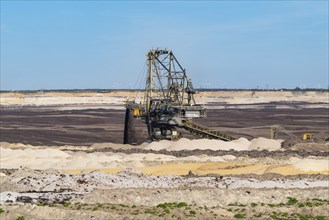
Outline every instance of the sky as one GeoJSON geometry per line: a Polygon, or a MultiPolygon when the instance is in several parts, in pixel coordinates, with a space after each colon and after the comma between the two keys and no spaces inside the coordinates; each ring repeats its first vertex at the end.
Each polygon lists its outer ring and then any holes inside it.
{"type": "Polygon", "coordinates": [[[328,1],[156,1],[11,1],[1,0],[1,90],[75,89],[136,89],[145,85],[136,83],[146,61],[147,50],[158,47],[171,49],[190,77],[195,88],[252,89],[279,88],[328,88],[328,1]]]}

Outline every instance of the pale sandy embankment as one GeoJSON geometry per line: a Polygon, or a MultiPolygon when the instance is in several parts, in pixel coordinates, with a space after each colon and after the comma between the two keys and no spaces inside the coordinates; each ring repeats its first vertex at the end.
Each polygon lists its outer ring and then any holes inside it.
{"type": "MultiPolygon", "coordinates": [[[[12,92],[0,93],[1,106],[19,105],[26,106],[36,106],[59,105],[104,105],[104,107],[111,105],[113,106],[118,105],[123,105],[128,98],[136,98],[137,102],[141,101],[143,96],[143,92],[117,91],[107,93],[85,92],[76,93],[68,92],[50,92],[28,93],[12,92]]],[[[199,103],[206,105],[213,102],[217,103],[236,104],[258,104],[274,102],[300,103],[301,102],[313,104],[317,103],[321,107],[325,106],[319,104],[329,104],[329,92],[316,92],[312,91],[306,92],[276,91],[259,91],[255,92],[251,91],[214,91],[212,92],[201,92],[195,95],[196,101],[199,103]]]]}
{"type": "MultiPolygon", "coordinates": [[[[49,147],[2,143],[0,161],[2,169],[16,169],[21,167],[25,167],[33,169],[56,169],[63,170],[70,173],[79,173],[83,171],[88,171],[99,170],[109,173],[116,173],[126,168],[133,168],[147,174],[158,175],[166,175],[170,174],[181,175],[185,175],[191,172],[198,175],[215,174],[225,175],[238,174],[259,174],[273,173],[285,175],[310,174],[329,174],[329,161],[327,157],[314,157],[298,158],[294,157],[279,159],[281,158],[260,158],[238,157],[231,155],[216,156],[206,155],[197,155],[182,157],[177,157],[169,155],[150,153],[134,153],[130,154],[118,152],[114,153],[110,151],[106,152],[89,152],[83,151],[94,149],[95,146],[81,148],[78,152],[79,147],[64,146],[61,148],[49,148],[49,147]]],[[[239,139],[231,142],[227,142],[212,140],[192,140],[182,139],[176,142],[164,141],[148,144],[143,144],[140,148],[152,150],[161,150],[174,151],[200,149],[207,149],[227,151],[232,150],[238,151],[243,150],[270,150],[284,151],[280,146],[281,141],[259,138],[249,141],[243,138],[239,139]]]]}

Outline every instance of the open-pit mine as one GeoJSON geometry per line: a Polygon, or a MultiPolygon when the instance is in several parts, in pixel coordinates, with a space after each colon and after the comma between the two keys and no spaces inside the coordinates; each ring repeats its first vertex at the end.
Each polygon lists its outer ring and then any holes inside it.
{"type": "MultiPolygon", "coordinates": [[[[77,216],[82,219],[187,219],[328,219],[329,205],[329,164],[328,160],[329,144],[325,138],[328,133],[328,92],[262,91],[204,91],[194,95],[197,101],[207,107],[207,117],[194,120],[213,130],[224,131],[239,137],[230,141],[183,136],[178,140],[162,140],[137,144],[123,144],[126,98],[142,94],[137,91],[85,92],[1,92],[1,120],[0,195],[1,219],[15,219],[20,216],[30,219],[73,219],[77,216]],[[283,142],[292,138],[284,132],[278,132],[276,140],[270,137],[271,127],[278,124],[301,139],[292,145],[283,146],[283,142]],[[314,140],[302,140],[303,133],[314,133],[314,140]]],[[[147,128],[143,122],[135,120],[135,128],[142,137],[147,137],[147,128]]]]}
{"type": "Polygon", "coordinates": [[[148,68],[145,91],[110,90],[48,91],[1,91],[0,198],[0,219],[194,219],[315,219],[320,220],[329,219],[329,91],[309,91],[295,90],[287,91],[233,90],[222,91],[218,90],[194,91],[191,81],[170,50],[151,50],[148,54],[148,68]],[[170,61],[161,64],[157,58],[162,55],[168,56],[170,61]],[[160,76],[166,76],[164,85],[160,76]],[[176,71],[172,68],[166,64],[176,66],[176,71]]]}

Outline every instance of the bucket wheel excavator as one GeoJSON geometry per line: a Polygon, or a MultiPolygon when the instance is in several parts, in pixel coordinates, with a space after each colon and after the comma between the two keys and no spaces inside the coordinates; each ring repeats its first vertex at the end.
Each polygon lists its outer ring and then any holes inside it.
{"type": "Polygon", "coordinates": [[[195,118],[201,118],[206,117],[206,111],[203,105],[197,104],[194,98],[195,91],[192,85],[191,79],[188,78],[186,71],[181,65],[171,50],[163,49],[153,49],[147,52],[146,57],[147,68],[146,77],[145,91],[143,100],[138,103],[134,100],[128,100],[126,103],[126,111],[124,135],[124,144],[132,144],[130,129],[132,125],[130,122],[132,117],[141,119],[146,124],[148,133],[147,141],[168,139],[166,140],[173,140],[178,139],[181,135],[181,128],[196,136],[204,138],[219,139],[226,141],[234,140],[235,137],[216,131],[211,130],[204,126],[196,124],[192,121],[195,118]]]}

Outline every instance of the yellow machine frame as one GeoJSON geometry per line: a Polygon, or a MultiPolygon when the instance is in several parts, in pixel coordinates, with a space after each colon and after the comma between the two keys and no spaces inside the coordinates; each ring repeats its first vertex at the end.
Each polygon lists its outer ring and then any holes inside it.
{"type": "Polygon", "coordinates": [[[302,137],[303,140],[313,140],[314,136],[313,133],[304,133],[302,137]]]}

